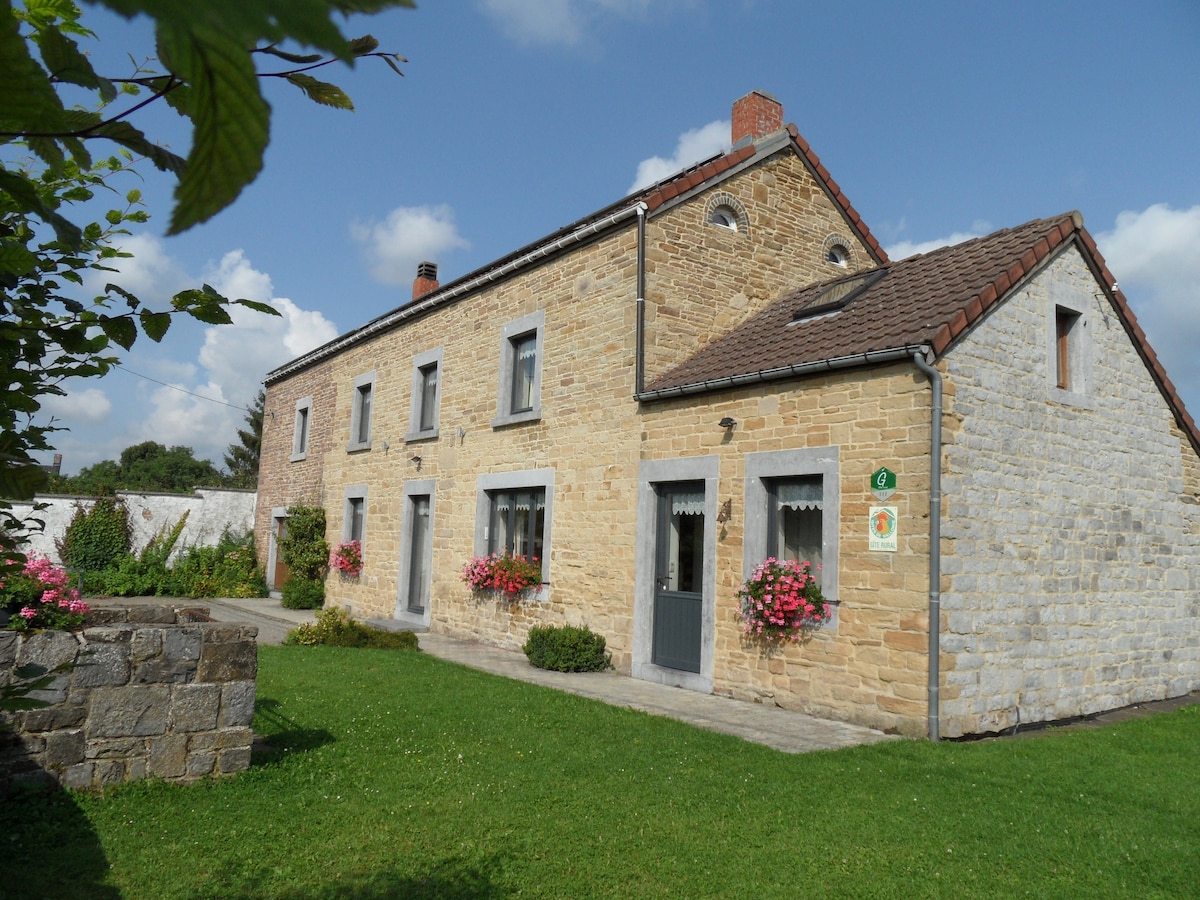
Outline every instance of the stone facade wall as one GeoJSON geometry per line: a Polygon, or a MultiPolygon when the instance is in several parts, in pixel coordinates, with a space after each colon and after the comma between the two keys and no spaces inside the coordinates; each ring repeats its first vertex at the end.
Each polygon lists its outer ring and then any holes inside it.
{"type": "MultiPolygon", "coordinates": [[[[422,480],[434,482],[434,528],[430,628],[514,648],[522,645],[530,624],[586,624],[607,636],[616,664],[628,671],[631,657],[637,480],[644,422],[633,397],[636,343],[637,229],[631,225],[343,351],[335,357],[268,387],[267,405],[279,418],[265,429],[259,487],[259,554],[268,562],[270,512],[318,493],[326,509],[330,544],[342,537],[346,490],[366,486],[364,570],[357,579],[328,578],[327,600],[362,617],[394,617],[401,585],[404,488],[422,480]],[[475,549],[479,476],[553,469],[552,551],[546,567],[549,583],[533,602],[515,606],[473,598],[458,576],[475,549]],[[545,316],[540,419],[496,427],[502,326],[536,312],[545,316]],[[413,359],[441,349],[439,432],[435,439],[405,442],[410,420],[413,359]],[[355,378],[374,372],[371,448],[347,452],[355,378]],[[294,399],[313,395],[312,446],[306,461],[290,463],[294,399]]],[[[761,308],[786,287],[846,272],[823,262],[818,249],[830,231],[849,234],[840,215],[790,150],[729,179],[719,186],[745,205],[750,231],[736,234],[705,223],[705,194],[650,216],[647,226],[647,352],[659,369],[761,308]]]]}
{"type": "Polygon", "coordinates": [[[747,230],[733,231],[706,221],[711,191],[705,192],[662,215],[651,217],[647,224],[647,271],[646,376],[648,382],[779,298],[782,293],[802,285],[843,277],[854,271],[875,267],[865,247],[855,241],[843,218],[795,154],[788,150],[720,186],[721,197],[735,198],[746,211],[747,230]],[[851,256],[846,268],[828,262],[823,256],[824,241],[832,234],[839,234],[851,256]]]}
{"type": "Polygon", "coordinates": [[[927,703],[930,388],[914,365],[904,364],[708,396],[703,404],[680,402],[650,405],[644,413],[645,458],[667,460],[706,456],[719,457],[718,501],[731,500],[731,513],[716,533],[715,640],[712,691],[914,736],[925,734],[927,703]],[[819,448],[835,449],[838,462],[838,518],[836,611],[833,620],[815,631],[807,641],[770,649],[744,636],[736,593],[761,558],[745,559],[746,527],[757,512],[746,508],[747,461],[753,454],[819,448]],[[886,503],[898,509],[898,549],[894,552],[868,550],[868,509],[881,503],[870,492],[870,474],[884,465],[897,474],[897,492],[886,503]],[[727,415],[738,423],[728,435],[716,423],[727,415]]]}
{"type": "Polygon", "coordinates": [[[73,789],[95,789],[150,777],[182,782],[235,773],[249,768],[257,672],[256,627],[189,621],[190,616],[167,607],[104,608],[89,613],[89,627],[78,633],[50,631],[28,635],[0,630],[0,684],[10,684],[15,669],[30,663],[51,670],[64,663],[75,664],[44,689],[29,696],[50,703],[44,708],[6,714],[12,730],[0,731],[0,787],[11,781],[51,778],[73,789]]]}
{"type": "Polygon", "coordinates": [[[338,385],[332,377],[330,363],[321,363],[267,388],[261,446],[257,505],[255,512],[255,542],[259,561],[266,571],[268,586],[277,589],[273,564],[276,560],[274,513],[291,505],[325,505],[323,469],[324,459],[332,452],[336,440],[348,437],[349,421],[334,422],[338,385]],[[302,459],[292,459],[293,453],[297,402],[310,397],[307,450],[302,459]]]}
{"type": "Polygon", "coordinates": [[[951,391],[945,452],[943,554],[942,722],[945,735],[994,731],[1027,722],[1054,720],[1182,694],[1200,687],[1200,507],[1186,499],[1196,485],[1196,455],[1180,434],[1161,395],[1078,252],[1071,248],[965,337],[946,357],[951,391]],[[1081,312],[1085,339],[1079,350],[1081,392],[1068,393],[1053,386],[1054,308],[1061,305],[1081,312]]]}
{"type": "MultiPolygon", "coordinates": [[[[225,528],[238,537],[254,528],[256,495],[254,491],[199,488],[191,494],[140,493],[119,490],[116,495],[126,502],[132,529],[132,544],[135,554],[162,530],[172,528],[186,512],[188,518],[176,547],[176,554],[188,546],[211,546],[216,544],[225,528]]],[[[37,504],[46,504],[47,508],[34,513],[31,503],[14,502],[14,513],[23,518],[32,516],[44,521],[45,529],[32,535],[25,549],[47,556],[56,563],[61,564],[54,541],[63,537],[78,507],[90,508],[96,498],[53,495],[46,495],[35,498],[37,504]]]]}

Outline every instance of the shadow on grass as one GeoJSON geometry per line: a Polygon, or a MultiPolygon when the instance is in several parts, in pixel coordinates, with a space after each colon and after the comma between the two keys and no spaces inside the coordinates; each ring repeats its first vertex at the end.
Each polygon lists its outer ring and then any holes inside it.
{"type": "Polygon", "coordinates": [[[512,892],[494,883],[489,870],[500,869],[500,860],[495,858],[484,861],[451,858],[444,861],[423,875],[415,876],[392,872],[379,872],[357,877],[341,878],[338,883],[310,890],[280,891],[263,884],[227,886],[205,896],[227,900],[256,900],[265,895],[290,900],[389,900],[394,897],[409,900],[488,900],[508,897],[512,892]]]}
{"type": "Polygon", "coordinates": [[[268,765],[282,761],[290,754],[307,752],[335,741],[334,736],[327,730],[302,727],[279,711],[279,701],[261,697],[256,704],[256,727],[266,733],[256,735],[252,751],[252,765],[268,765]]]}
{"type": "Polygon", "coordinates": [[[119,900],[121,894],[117,889],[103,884],[109,866],[100,841],[90,822],[71,794],[56,785],[39,782],[15,787],[6,795],[0,793],[0,837],[3,841],[3,867],[0,876],[0,896],[31,898],[88,898],[92,900],[119,900]]]}

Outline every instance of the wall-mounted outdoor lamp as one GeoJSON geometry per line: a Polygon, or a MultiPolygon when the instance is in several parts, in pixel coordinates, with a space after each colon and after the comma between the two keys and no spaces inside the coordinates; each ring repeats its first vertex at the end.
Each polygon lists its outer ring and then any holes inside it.
{"type": "Polygon", "coordinates": [[[718,424],[720,428],[731,429],[736,425],[736,421],[731,417],[727,416],[722,418],[718,424]]]}

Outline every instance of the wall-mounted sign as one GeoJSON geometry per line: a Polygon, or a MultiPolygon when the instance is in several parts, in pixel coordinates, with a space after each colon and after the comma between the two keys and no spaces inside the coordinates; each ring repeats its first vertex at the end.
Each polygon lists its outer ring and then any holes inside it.
{"type": "Polygon", "coordinates": [[[896,487],[896,474],[885,467],[881,467],[870,476],[871,484],[871,490],[874,496],[881,501],[885,501],[895,493],[896,487]]]}
{"type": "Polygon", "coordinates": [[[897,548],[897,532],[898,516],[896,507],[870,507],[868,528],[869,538],[869,550],[895,552],[897,548]]]}

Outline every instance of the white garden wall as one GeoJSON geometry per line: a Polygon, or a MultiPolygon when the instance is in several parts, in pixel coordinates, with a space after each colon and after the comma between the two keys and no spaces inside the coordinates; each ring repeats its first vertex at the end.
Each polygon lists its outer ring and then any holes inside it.
{"type": "MultiPolygon", "coordinates": [[[[191,494],[143,493],[118,491],[117,495],[128,506],[133,534],[133,551],[138,552],[160,531],[173,527],[186,512],[188,520],[176,546],[176,552],[185,547],[214,545],[227,527],[234,536],[241,536],[253,529],[256,498],[255,491],[198,488],[191,494]]],[[[90,497],[43,495],[36,498],[36,503],[48,505],[46,509],[34,512],[32,503],[14,503],[14,514],[22,518],[37,518],[44,521],[46,527],[39,533],[33,534],[25,549],[45,555],[57,563],[61,562],[54,541],[62,538],[78,507],[89,508],[96,500],[90,497]]]]}

